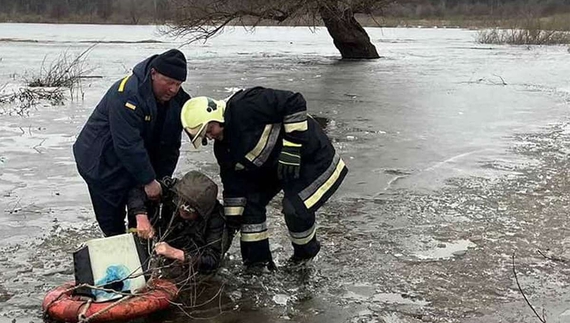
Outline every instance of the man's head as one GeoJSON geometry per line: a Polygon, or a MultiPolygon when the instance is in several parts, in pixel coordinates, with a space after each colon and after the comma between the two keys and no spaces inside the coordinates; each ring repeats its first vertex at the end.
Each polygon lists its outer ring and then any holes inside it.
{"type": "Polygon", "coordinates": [[[184,175],[181,179],[177,181],[173,188],[176,193],[179,200],[179,213],[182,218],[186,220],[195,220],[200,216],[206,219],[214,209],[217,201],[218,187],[208,176],[196,171],[190,171],[184,175]]]}
{"type": "Polygon", "coordinates": [[[185,57],[183,53],[176,49],[171,49],[157,56],[151,63],[151,76],[153,93],[158,101],[162,103],[166,102],[173,98],[178,92],[182,83],[186,80],[187,72],[187,65],[185,57]]]}
{"type": "Polygon", "coordinates": [[[222,100],[217,100],[207,97],[196,97],[187,101],[182,108],[181,117],[181,121],[184,129],[190,138],[196,149],[206,138],[220,141],[223,140],[224,118],[224,114],[226,107],[226,102],[222,100]]]}

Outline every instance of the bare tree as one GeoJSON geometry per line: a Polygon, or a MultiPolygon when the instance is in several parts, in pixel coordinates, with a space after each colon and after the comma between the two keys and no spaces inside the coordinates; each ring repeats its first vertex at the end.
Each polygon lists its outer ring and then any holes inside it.
{"type": "Polygon", "coordinates": [[[112,0],[98,0],[96,6],[96,11],[98,16],[104,20],[106,20],[112,15],[113,11],[113,5],[112,0]]]}
{"type": "Polygon", "coordinates": [[[168,0],[173,11],[172,16],[173,20],[164,31],[168,35],[187,38],[189,43],[198,40],[206,40],[220,32],[228,25],[233,24],[255,27],[264,22],[271,20],[279,23],[286,22],[293,25],[302,25],[313,27],[323,23],[333,39],[334,44],[341,54],[342,58],[351,59],[371,59],[380,57],[365,30],[355,18],[355,14],[360,13],[370,14],[374,11],[381,9],[394,0],[244,0],[168,0]]]}

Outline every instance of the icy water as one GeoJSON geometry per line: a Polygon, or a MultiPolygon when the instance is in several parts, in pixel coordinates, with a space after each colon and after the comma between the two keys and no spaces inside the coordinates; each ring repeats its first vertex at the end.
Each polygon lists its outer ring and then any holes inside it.
{"type": "MultiPolygon", "coordinates": [[[[568,174],[570,82],[570,54],[565,47],[496,46],[476,44],[474,31],[442,29],[367,29],[383,58],[372,61],[341,61],[325,29],[259,28],[252,34],[237,27],[206,43],[181,47],[189,60],[189,78],[183,87],[192,94],[223,98],[238,88],[260,85],[303,92],[311,114],[320,120],[350,169],[349,176],[335,197],[320,211],[318,234],[324,246],[317,260],[303,269],[288,268],[284,263],[292,252],[276,201],[269,206],[272,248],[279,268],[277,272],[259,277],[246,275],[240,266],[238,245],[236,241],[219,276],[187,307],[149,317],[148,322],[188,322],[192,317],[211,322],[371,322],[404,323],[429,322],[539,322],[523,298],[514,275],[531,304],[549,322],[570,322],[570,245],[568,221],[570,206],[568,174]]],[[[98,42],[87,58],[91,78],[84,79],[79,95],[60,106],[40,104],[23,117],[15,113],[17,106],[0,105],[0,322],[41,322],[40,304],[47,290],[72,279],[71,251],[82,241],[99,235],[85,185],[76,172],[70,147],[96,103],[113,82],[128,73],[134,64],[154,53],[181,46],[183,42],[159,36],[153,26],[38,25],[0,24],[0,95],[11,93],[64,51],[75,54],[98,42]]],[[[197,168],[219,180],[211,147],[196,152],[185,142],[176,174],[197,168]]]]}

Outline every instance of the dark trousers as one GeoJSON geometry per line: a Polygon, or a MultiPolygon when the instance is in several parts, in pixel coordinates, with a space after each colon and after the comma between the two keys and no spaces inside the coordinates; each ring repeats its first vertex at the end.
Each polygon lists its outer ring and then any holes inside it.
{"type": "MultiPolygon", "coordinates": [[[[109,194],[114,194],[108,191],[89,185],[88,186],[90,195],[96,219],[104,235],[107,237],[126,233],[125,220],[126,212],[127,194],[125,193],[119,192],[113,193],[120,197],[118,203],[114,203],[108,198],[109,194]]],[[[136,227],[136,219],[132,218],[128,218],[129,227],[136,227]]]]}
{"type": "Polygon", "coordinates": [[[316,220],[315,212],[307,209],[296,193],[289,194],[286,189],[282,204],[283,209],[282,209],[289,232],[292,245],[294,250],[293,259],[300,260],[313,258],[320,250],[320,244],[316,237],[315,219],[316,220]]]}
{"type": "MultiPolygon", "coordinates": [[[[242,219],[240,248],[244,264],[249,265],[260,263],[266,263],[272,260],[267,232],[266,215],[266,208],[270,201],[281,191],[282,183],[272,176],[265,176],[256,183],[250,183],[248,192],[246,197],[247,203],[242,219]]],[[[283,207],[282,211],[291,237],[294,251],[293,257],[299,259],[306,259],[314,257],[319,251],[320,247],[314,231],[315,217],[315,212],[306,209],[295,190],[284,188],[285,195],[282,202],[283,207]]]]}
{"type": "Polygon", "coordinates": [[[242,218],[240,248],[243,262],[246,266],[261,263],[268,263],[272,261],[269,243],[269,239],[266,218],[266,207],[272,199],[280,190],[279,186],[261,185],[254,190],[249,191],[246,197],[247,201],[247,205],[242,218]]]}

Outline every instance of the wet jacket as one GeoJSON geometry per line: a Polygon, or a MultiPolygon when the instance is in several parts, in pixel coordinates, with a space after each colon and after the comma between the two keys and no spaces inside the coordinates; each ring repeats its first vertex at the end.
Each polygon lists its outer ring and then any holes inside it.
{"type": "Polygon", "coordinates": [[[186,256],[185,265],[191,265],[201,273],[207,273],[216,270],[219,266],[225,252],[229,249],[233,236],[233,232],[226,228],[222,206],[217,199],[217,185],[205,175],[192,170],[170,188],[165,188],[160,215],[158,218],[154,213],[156,209],[147,199],[143,188],[137,188],[130,191],[127,205],[129,214],[134,215],[142,213],[150,213],[149,217],[159,235],[159,239],[163,239],[173,247],[183,250],[186,256]],[[200,216],[194,221],[182,219],[178,214],[179,206],[186,202],[197,210],[200,216]]]}
{"type": "Polygon", "coordinates": [[[283,144],[283,139],[301,145],[301,165],[300,180],[280,183],[287,193],[298,195],[301,201],[299,206],[313,211],[320,207],[339,185],[347,171],[344,164],[319,124],[306,113],[306,102],[300,93],[259,87],[239,91],[228,100],[224,114],[224,140],[215,142],[214,151],[220,167],[220,171],[224,187],[224,200],[226,217],[244,215],[244,207],[246,214],[248,209],[246,192],[256,191],[256,183],[276,177],[278,160],[283,144]]]}
{"type": "Polygon", "coordinates": [[[171,176],[178,160],[182,129],[180,118],[181,106],[191,97],[181,88],[179,93],[167,103],[159,107],[153,93],[150,72],[151,61],[158,55],[154,55],[135,66],[132,74],[114,83],[96,107],[75,142],[73,150],[79,173],[90,186],[101,191],[112,192],[104,197],[114,204],[118,204],[132,187],[147,184],[153,180],[165,176],[171,176]],[[159,115],[163,121],[162,130],[156,126],[159,115]]]}

